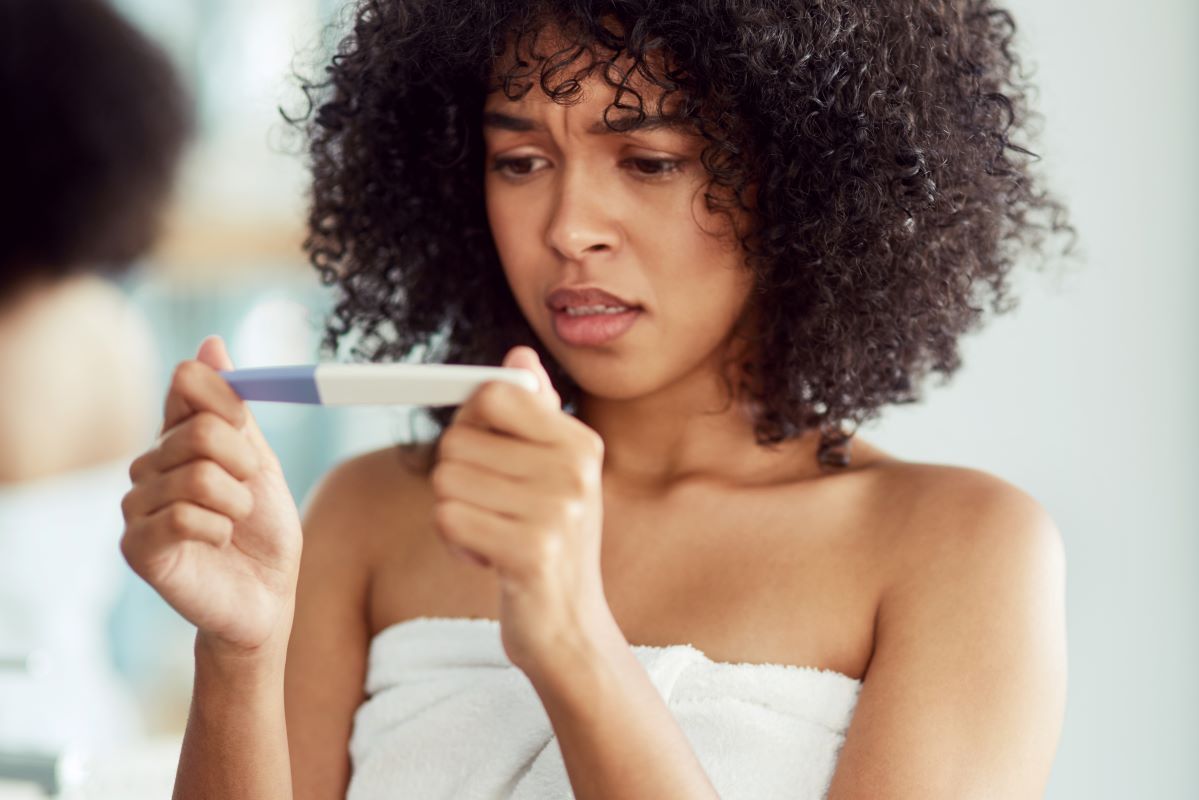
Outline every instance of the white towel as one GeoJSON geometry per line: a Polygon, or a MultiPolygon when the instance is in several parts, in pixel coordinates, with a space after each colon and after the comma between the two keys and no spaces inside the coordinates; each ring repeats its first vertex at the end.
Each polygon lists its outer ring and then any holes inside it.
{"type": "MultiPolygon", "coordinates": [[[[409,798],[428,800],[560,799],[574,798],[559,747],[541,700],[522,671],[511,663],[503,649],[498,622],[489,619],[424,617],[400,622],[379,632],[371,642],[366,687],[368,698],[356,712],[349,749],[354,769],[346,800],[409,798]]],[[[690,645],[632,647],[682,728],[722,800],[817,799],[825,796],[861,685],[858,680],[834,671],[786,665],[716,663],[690,645]]]]}

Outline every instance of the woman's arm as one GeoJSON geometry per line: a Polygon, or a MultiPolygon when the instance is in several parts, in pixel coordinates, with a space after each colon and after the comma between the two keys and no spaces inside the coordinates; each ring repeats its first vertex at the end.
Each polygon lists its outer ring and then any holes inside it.
{"type": "Polygon", "coordinates": [[[176,785],[175,800],[218,797],[263,800],[339,800],[345,797],[350,777],[348,746],[354,712],[364,699],[364,682],[369,632],[366,616],[371,521],[363,513],[372,506],[364,496],[378,482],[380,470],[359,457],[333,468],[310,493],[303,512],[304,540],[290,631],[254,658],[224,659],[197,637],[195,688],[176,785]]]}
{"type": "Polygon", "coordinates": [[[561,663],[544,671],[528,675],[546,710],[559,744],[574,794],[577,799],[624,798],[628,800],[678,798],[697,800],[719,797],[679,725],[611,616],[601,623],[580,627],[598,633],[598,638],[563,647],[561,663]]]}
{"type": "Polygon", "coordinates": [[[367,634],[365,596],[371,558],[366,548],[371,503],[363,501],[359,469],[352,463],[333,470],[312,494],[302,520],[277,460],[245,405],[214,370],[233,368],[222,343],[209,339],[202,346],[196,361],[181,363],[171,382],[160,440],[130,466],[133,486],[121,503],[127,526],[120,548],[133,569],[196,628],[194,693],[174,788],[174,799],[291,800],[295,798],[344,798],[348,778],[347,750],[350,722],[362,696],[367,634]]]}
{"type": "Polygon", "coordinates": [[[162,433],[157,442],[130,465],[131,488],[120,503],[126,524],[120,548],[131,568],[197,629],[194,703],[183,743],[174,797],[290,798],[282,698],[282,669],[295,606],[295,591],[302,546],[301,520],[277,460],[246,406],[216,371],[232,367],[221,341],[210,337],[203,342],[195,360],[182,362],[174,372],[164,408],[162,433]]]}
{"type": "Polygon", "coordinates": [[[195,650],[195,672],[192,702],[176,777],[173,800],[187,800],[218,797],[230,799],[290,800],[292,796],[288,745],[284,713],[283,681],[286,639],[267,646],[257,657],[223,655],[198,633],[195,650]]]}
{"type": "Polygon", "coordinates": [[[1065,563],[1060,534],[1044,510],[1030,496],[995,478],[973,470],[939,471],[929,490],[920,493],[892,557],[896,575],[880,602],[874,652],[828,795],[830,800],[894,799],[947,800],[1042,798],[1060,734],[1066,694],[1065,563]]]}

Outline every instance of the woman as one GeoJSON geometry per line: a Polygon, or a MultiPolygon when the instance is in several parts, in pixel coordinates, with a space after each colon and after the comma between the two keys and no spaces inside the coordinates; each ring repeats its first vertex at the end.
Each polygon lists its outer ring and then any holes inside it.
{"type": "Polygon", "coordinates": [[[409,357],[526,367],[541,376],[537,394],[491,383],[460,407],[434,410],[435,441],[366,454],[336,467],[311,494],[300,520],[271,451],[246,408],[214,372],[233,366],[216,338],[174,373],[160,443],[133,463],[123,550],[131,565],[197,627],[195,691],[175,797],[806,797],[1032,797],[1042,793],[1060,728],[1064,698],[1063,551],[1054,523],[1026,492],[975,469],[905,462],[852,435],[854,427],[891,402],[912,402],[927,371],[953,372],[957,338],[977,323],[979,286],[1003,299],[1014,246],[1063,229],[1060,207],[1035,186],[1007,135],[1026,119],[1007,15],[985,2],[910,2],[884,9],[859,3],[521,4],[363,2],[323,85],[310,86],[315,186],[308,250],[325,280],[342,289],[326,343],[375,361],[409,357]]]}

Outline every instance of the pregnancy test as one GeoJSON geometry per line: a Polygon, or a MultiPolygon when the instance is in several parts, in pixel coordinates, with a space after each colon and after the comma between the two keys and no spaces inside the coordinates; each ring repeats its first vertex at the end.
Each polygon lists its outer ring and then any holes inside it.
{"type": "Polygon", "coordinates": [[[330,405],[394,405],[445,406],[462,404],[483,384],[490,381],[508,382],[535,393],[539,388],[538,376],[524,368],[434,364],[364,364],[325,363],[313,365],[280,366],[238,369],[219,372],[243,400],[330,405]]]}

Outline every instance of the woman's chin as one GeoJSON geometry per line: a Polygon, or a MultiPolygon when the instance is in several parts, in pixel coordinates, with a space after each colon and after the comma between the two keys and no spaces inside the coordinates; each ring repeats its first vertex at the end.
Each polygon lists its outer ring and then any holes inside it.
{"type": "Polygon", "coordinates": [[[593,400],[606,401],[632,401],[646,396],[654,392],[657,387],[643,374],[630,374],[629,368],[617,366],[609,371],[599,368],[590,369],[583,380],[575,380],[582,394],[593,400]]]}

